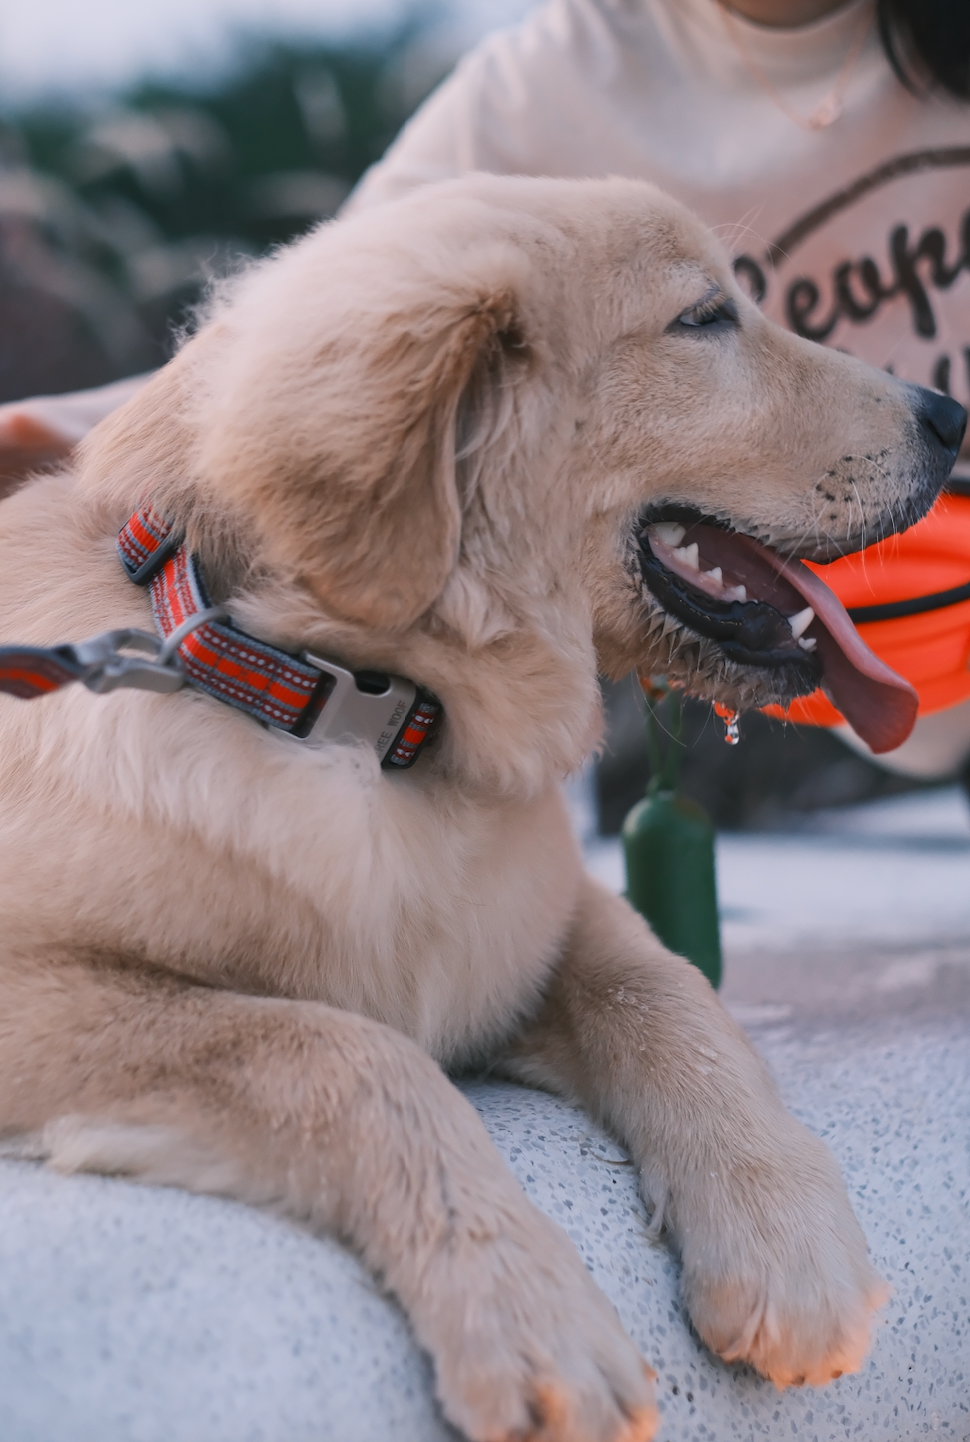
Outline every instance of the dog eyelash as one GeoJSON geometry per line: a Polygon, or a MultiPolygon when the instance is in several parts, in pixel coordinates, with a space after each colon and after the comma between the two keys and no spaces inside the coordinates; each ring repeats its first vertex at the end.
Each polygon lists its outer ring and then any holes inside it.
{"type": "Polygon", "coordinates": [[[723,328],[727,326],[736,326],[738,322],[738,313],[734,302],[728,298],[723,298],[704,302],[682,313],[668,329],[672,330],[681,327],[695,329],[723,328]]]}

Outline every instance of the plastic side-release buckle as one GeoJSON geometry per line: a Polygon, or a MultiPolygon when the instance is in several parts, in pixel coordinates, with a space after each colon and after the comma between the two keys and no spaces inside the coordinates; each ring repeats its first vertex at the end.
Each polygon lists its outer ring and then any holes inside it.
{"type": "Polygon", "coordinates": [[[298,740],[314,741],[365,741],[371,745],[382,764],[388,764],[388,756],[401,734],[418,698],[418,687],[404,677],[371,671],[352,672],[332,661],[305,650],[302,659],[322,672],[332,683],[312,724],[298,740]]]}

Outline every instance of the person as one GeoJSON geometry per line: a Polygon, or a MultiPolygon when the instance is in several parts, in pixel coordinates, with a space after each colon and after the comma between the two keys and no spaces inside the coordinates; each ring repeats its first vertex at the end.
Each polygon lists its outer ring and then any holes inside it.
{"type": "Polygon", "coordinates": [[[43,396],[0,404],[0,498],[30,470],[50,465],[68,457],[75,446],[95,424],[127,401],[150,377],[150,372],[89,389],[60,395],[43,396]]]}
{"type": "MultiPolygon", "coordinates": [[[[517,26],[492,35],[464,58],[357,186],[345,209],[378,205],[415,187],[472,170],[567,177],[618,174],[650,180],[679,198],[719,232],[733,252],[737,277],[771,318],[809,339],[842,348],[880,367],[970,402],[970,64],[970,9],[965,0],[731,0],[549,0],[517,26]]],[[[970,585],[965,601],[868,625],[866,639],[878,652],[890,626],[904,631],[910,675],[921,691],[921,715],[913,735],[887,763],[915,775],[950,775],[970,757],[970,585]],[[947,651],[946,678],[912,675],[927,649],[919,637],[947,625],[957,638],[947,651]]],[[[929,569],[931,600],[961,589],[931,583],[937,572],[970,583],[970,507],[953,522],[961,498],[950,497],[925,521],[882,549],[882,591],[901,564],[908,585],[917,554],[929,569]]],[[[74,403],[70,398],[0,408],[0,452],[6,427],[26,414],[53,435],[74,403]]],[[[880,604],[871,566],[846,577],[855,605],[880,604]]],[[[842,719],[820,699],[792,715],[831,724],[842,719]]],[[[955,474],[970,487],[970,452],[965,452],[955,474]]],[[[838,589],[838,561],[824,573],[838,589]]],[[[861,748],[847,726],[839,734],[861,748]]]]}

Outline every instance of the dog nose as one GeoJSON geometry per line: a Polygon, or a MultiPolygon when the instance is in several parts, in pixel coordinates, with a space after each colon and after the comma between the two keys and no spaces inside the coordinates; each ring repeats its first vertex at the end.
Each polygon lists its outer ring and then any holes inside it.
{"type": "Polygon", "coordinates": [[[933,438],[956,457],[962,443],[967,424],[967,413],[963,406],[948,396],[921,387],[917,411],[921,426],[932,434],[933,438]]]}

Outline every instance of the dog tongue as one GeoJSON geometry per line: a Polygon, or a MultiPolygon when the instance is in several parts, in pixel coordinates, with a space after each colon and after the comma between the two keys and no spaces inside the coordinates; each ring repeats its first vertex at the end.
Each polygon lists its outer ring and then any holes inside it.
{"type": "Polygon", "coordinates": [[[788,613],[787,606],[798,602],[783,593],[789,588],[815,612],[816,619],[805,633],[817,639],[816,655],[822,666],[824,688],[839,711],[876,755],[895,749],[910,735],[916,718],[919,698],[914,688],[879,659],[864,643],[839,599],[815,573],[798,560],[787,560],[751,537],[698,524],[689,528],[683,544],[698,540],[700,553],[746,586],[752,599],[764,600],[788,613]]]}

